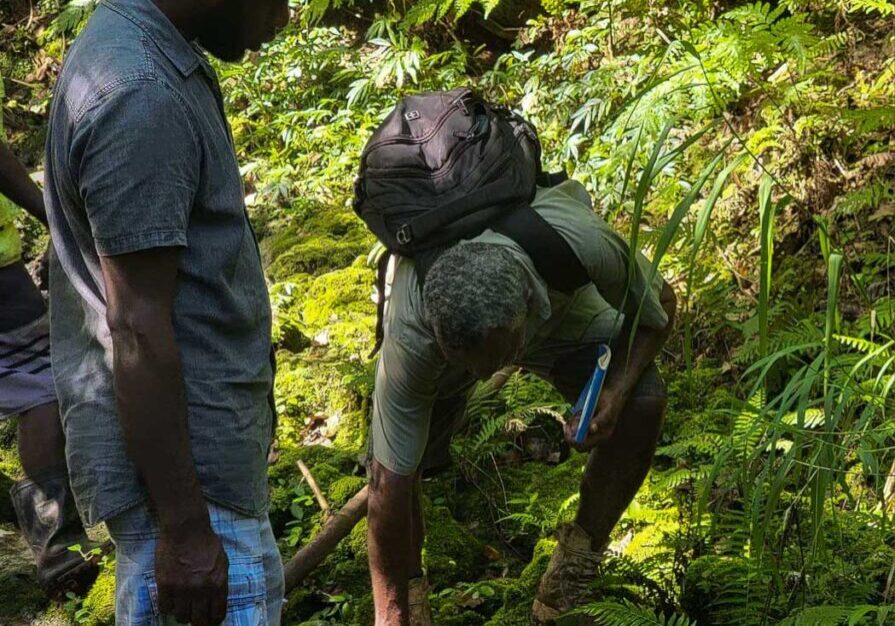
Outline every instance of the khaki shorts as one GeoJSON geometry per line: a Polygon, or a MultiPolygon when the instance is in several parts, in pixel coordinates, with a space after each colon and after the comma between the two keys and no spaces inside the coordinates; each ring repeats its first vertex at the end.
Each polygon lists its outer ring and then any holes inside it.
{"type": "MultiPolygon", "coordinates": [[[[593,371],[598,345],[612,341],[623,320],[615,311],[607,311],[590,319],[588,323],[583,325],[586,329],[574,338],[564,337],[557,331],[554,336],[535,343],[528,348],[523,357],[515,365],[552,383],[569,403],[574,404],[593,371]]],[[[445,392],[436,399],[432,411],[428,438],[420,469],[429,473],[451,466],[450,445],[453,436],[464,423],[468,397],[477,380],[459,368],[448,368],[439,386],[445,392]]],[[[654,362],[645,369],[632,393],[632,398],[666,398],[665,384],[654,362]]],[[[376,443],[371,441],[371,452],[376,443]]]]}

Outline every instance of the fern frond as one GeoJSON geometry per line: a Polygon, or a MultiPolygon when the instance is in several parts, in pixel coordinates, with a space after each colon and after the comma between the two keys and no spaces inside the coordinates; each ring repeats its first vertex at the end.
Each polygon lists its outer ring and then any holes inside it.
{"type": "Polygon", "coordinates": [[[598,602],[577,609],[574,613],[587,615],[599,619],[601,624],[605,626],[696,626],[696,622],[691,620],[685,616],[675,613],[667,617],[652,610],[644,607],[639,607],[628,601],[623,603],[611,602],[598,602]]]}
{"type": "Polygon", "coordinates": [[[782,621],[780,626],[839,626],[847,620],[852,611],[851,607],[829,606],[817,606],[801,609],[797,613],[782,621]]]}
{"type": "Polygon", "coordinates": [[[98,3],[98,0],[71,0],[54,19],[50,27],[53,34],[58,36],[72,34],[90,14],[98,3]]]}

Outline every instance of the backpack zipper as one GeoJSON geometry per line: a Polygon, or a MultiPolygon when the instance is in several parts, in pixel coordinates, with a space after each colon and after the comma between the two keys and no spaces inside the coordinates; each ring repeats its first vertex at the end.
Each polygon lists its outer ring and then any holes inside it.
{"type": "Polygon", "coordinates": [[[368,168],[366,170],[367,175],[374,173],[377,178],[384,179],[404,177],[430,179],[435,180],[443,177],[447,175],[448,171],[465,152],[476,143],[468,140],[460,144],[451,152],[443,165],[429,173],[421,173],[419,169],[407,167],[401,168],[380,168],[368,168]]]}

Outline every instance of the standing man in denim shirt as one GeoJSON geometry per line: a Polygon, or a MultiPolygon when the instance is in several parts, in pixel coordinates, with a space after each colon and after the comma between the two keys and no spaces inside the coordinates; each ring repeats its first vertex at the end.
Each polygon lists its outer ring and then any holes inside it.
{"type": "Polygon", "coordinates": [[[201,625],[278,624],[283,594],[282,567],[267,516],[266,454],[272,435],[270,339],[270,307],[256,242],[245,211],[241,180],[217,79],[199,46],[225,61],[235,61],[269,40],[288,19],[288,0],[104,0],[70,51],[58,83],[51,115],[46,164],[46,204],[56,255],[50,269],[52,361],[67,445],[72,488],[86,524],[106,522],[117,548],[116,623],[120,626],[181,622],[201,625]]]}

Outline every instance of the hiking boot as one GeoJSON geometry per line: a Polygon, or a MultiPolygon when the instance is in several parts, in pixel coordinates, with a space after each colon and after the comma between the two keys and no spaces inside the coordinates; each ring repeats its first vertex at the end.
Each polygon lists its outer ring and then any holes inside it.
{"type": "MultiPolygon", "coordinates": [[[[50,598],[57,601],[65,600],[66,593],[72,592],[80,596],[86,595],[99,573],[97,556],[86,561],[78,552],[69,550],[69,546],[80,545],[84,554],[97,547],[87,536],[77,512],[69,484],[68,474],[62,469],[49,471],[33,479],[18,481],[9,491],[20,529],[35,558],[38,582],[50,598]]],[[[108,552],[112,545],[108,543],[100,548],[108,552]]]]}
{"type": "Polygon", "coordinates": [[[557,532],[558,544],[553,553],[547,568],[540,581],[532,609],[532,614],[536,622],[543,624],[552,623],[563,614],[586,603],[594,601],[593,585],[602,556],[603,550],[596,552],[591,549],[591,538],[578,524],[568,524],[561,527],[557,532]]]}
{"type": "Polygon", "coordinates": [[[430,588],[426,576],[411,579],[408,583],[408,595],[410,615],[410,626],[433,626],[432,612],[428,597],[430,588]]]}

